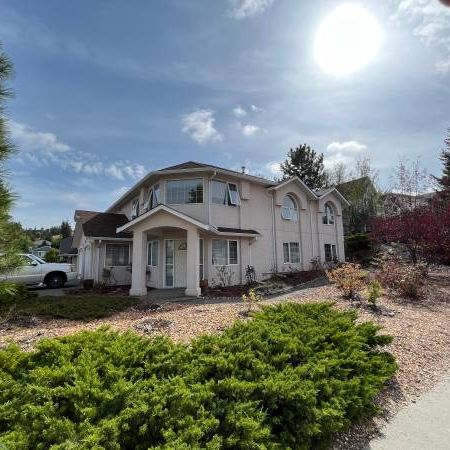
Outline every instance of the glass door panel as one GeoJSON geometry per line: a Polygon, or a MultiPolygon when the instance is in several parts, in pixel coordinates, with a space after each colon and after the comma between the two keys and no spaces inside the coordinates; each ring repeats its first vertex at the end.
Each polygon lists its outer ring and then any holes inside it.
{"type": "Polygon", "coordinates": [[[174,287],[174,240],[166,240],[165,243],[165,287],[174,287]]]}

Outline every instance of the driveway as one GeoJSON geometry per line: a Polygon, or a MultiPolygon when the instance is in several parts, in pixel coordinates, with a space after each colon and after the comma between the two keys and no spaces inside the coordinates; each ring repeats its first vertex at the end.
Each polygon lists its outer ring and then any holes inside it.
{"type": "Polygon", "coordinates": [[[80,282],[79,280],[72,280],[74,281],[67,282],[62,289],[49,289],[45,287],[31,287],[30,286],[29,291],[37,293],[38,296],[63,296],[64,294],[63,289],[79,286],[80,282]]]}
{"type": "Polygon", "coordinates": [[[371,444],[365,450],[423,450],[427,449],[438,450],[448,450],[450,447],[450,372],[448,372],[444,380],[438,384],[430,391],[424,395],[415,403],[401,410],[382,431],[383,436],[371,442],[371,444]]]}

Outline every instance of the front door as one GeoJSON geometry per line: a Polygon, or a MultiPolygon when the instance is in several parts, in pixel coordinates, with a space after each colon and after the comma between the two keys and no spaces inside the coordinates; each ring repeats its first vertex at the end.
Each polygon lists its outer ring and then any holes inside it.
{"type": "Polygon", "coordinates": [[[186,276],[187,268],[187,245],[186,240],[175,240],[175,287],[186,287],[187,281],[187,274],[186,276]]]}

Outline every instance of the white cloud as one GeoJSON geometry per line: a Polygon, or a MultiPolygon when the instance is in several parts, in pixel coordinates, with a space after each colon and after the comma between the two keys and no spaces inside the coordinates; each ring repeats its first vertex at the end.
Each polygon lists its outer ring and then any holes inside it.
{"type": "Polygon", "coordinates": [[[261,128],[255,125],[249,124],[241,126],[241,129],[243,134],[248,137],[251,136],[255,135],[257,133],[261,130],[261,128]]]}
{"type": "Polygon", "coordinates": [[[264,112],[264,109],[261,108],[257,106],[252,104],[251,106],[251,110],[254,112],[258,113],[260,112],[264,112]]]}
{"type": "Polygon", "coordinates": [[[436,64],[437,72],[446,73],[450,72],[450,8],[446,7],[436,0],[397,0],[397,11],[391,18],[397,22],[405,21],[412,26],[413,34],[427,45],[438,49],[440,53],[440,57],[436,64]]]}
{"type": "Polygon", "coordinates": [[[273,4],[274,0],[229,0],[230,5],[229,14],[232,17],[239,20],[258,15],[262,13],[267,9],[273,4]]]}
{"type": "Polygon", "coordinates": [[[338,164],[343,164],[347,166],[353,166],[355,163],[355,157],[367,149],[367,145],[351,140],[353,141],[335,142],[331,142],[327,147],[327,151],[329,155],[325,154],[324,163],[325,168],[329,169],[333,167],[338,164]]]}
{"type": "Polygon", "coordinates": [[[55,134],[47,132],[42,132],[36,131],[26,125],[10,120],[8,123],[11,136],[21,149],[28,151],[37,151],[44,150],[48,152],[66,152],[70,150],[70,146],[57,138],[55,134]]]}
{"type": "Polygon", "coordinates": [[[209,142],[218,142],[222,141],[222,135],[217,130],[214,125],[215,124],[214,111],[207,109],[199,109],[182,117],[182,124],[183,126],[182,131],[190,136],[194,140],[200,144],[203,144],[209,142]]]}
{"type": "Polygon", "coordinates": [[[282,175],[282,171],[279,162],[271,161],[273,162],[268,162],[266,165],[266,169],[272,177],[279,177],[282,175]]]}
{"type": "Polygon", "coordinates": [[[80,151],[73,149],[67,144],[60,140],[55,134],[46,132],[37,131],[27,125],[10,120],[9,127],[13,142],[17,145],[20,152],[20,158],[16,158],[16,162],[20,163],[24,165],[30,163],[38,167],[45,167],[56,166],[63,169],[88,176],[108,176],[115,179],[124,180],[128,178],[136,179],[140,178],[147,172],[143,165],[123,160],[115,161],[111,162],[99,160],[97,156],[90,153],[80,151]]]}
{"type": "Polygon", "coordinates": [[[330,143],[327,147],[327,151],[335,153],[341,152],[354,153],[358,153],[362,151],[367,149],[367,146],[356,141],[346,141],[344,142],[334,142],[330,143]]]}
{"type": "Polygon", "coordinates": [[[233,113],[237,118],[244,117],[248,114],[247,113],[245,109],[240,106],[238,106],[233,109],[233,113]]]}

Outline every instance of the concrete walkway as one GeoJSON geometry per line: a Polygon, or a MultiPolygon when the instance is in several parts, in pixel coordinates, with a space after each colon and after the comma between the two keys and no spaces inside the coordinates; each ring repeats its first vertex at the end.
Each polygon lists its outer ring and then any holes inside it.
{"type": "Polygon", "coordinates": [[[401,410],[382,431],[383,436],[372,441],[366,450],[450,450],[450,372],[448,372],[444,380],[435,386],[433,389],[423,396],[415,403],[401,410]]]}

